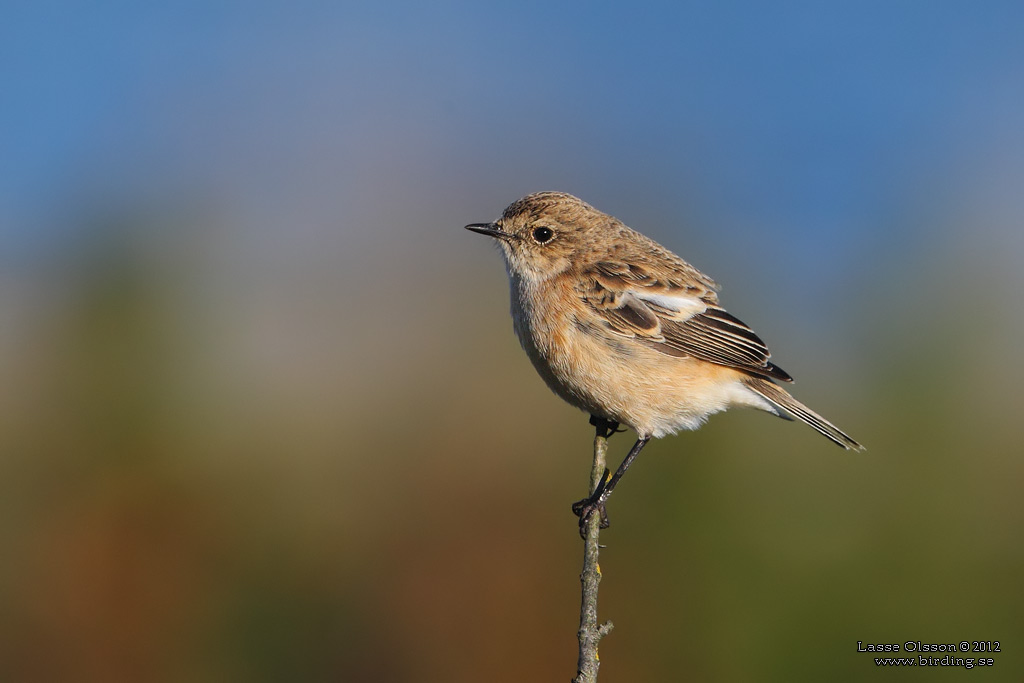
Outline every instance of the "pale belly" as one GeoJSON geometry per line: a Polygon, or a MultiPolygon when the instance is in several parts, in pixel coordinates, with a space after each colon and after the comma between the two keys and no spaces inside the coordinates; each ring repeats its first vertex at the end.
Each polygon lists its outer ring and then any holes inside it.
{"type": "Polygon", "coordinates": [[[776,413],[773,407],[743,384],[743,374],[737,370],[688,357],[669,356],[626,337],[580,325],[570,314],[560,318],[548,317],[553,323],[542,329],[530,326],[526,318],[516,320],[516,331],[524,348],[539,373],[554,392],[569,403],[589,413],[631,427],[644,436],[661,437],[682,429],[697,429],[710,415],[733,406],[749,406],[776,413]]]}

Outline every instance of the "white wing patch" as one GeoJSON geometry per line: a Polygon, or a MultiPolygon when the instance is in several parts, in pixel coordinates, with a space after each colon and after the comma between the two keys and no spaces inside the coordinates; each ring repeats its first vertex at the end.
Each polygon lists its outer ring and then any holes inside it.
{"type": "Polygon", "coordinates": [[[705,302],[697,297],[686,295],[671,295],[647,291],[637,288],[630,288],[629,293],[649,306],[658,314],[670,319],[681,322],[695,315],[702,313],[708,309],[705,302]]]}

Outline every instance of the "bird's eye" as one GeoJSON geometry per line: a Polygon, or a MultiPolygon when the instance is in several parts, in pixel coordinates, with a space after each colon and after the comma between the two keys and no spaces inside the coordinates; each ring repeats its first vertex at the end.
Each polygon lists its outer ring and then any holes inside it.
{"type": "Polygon", "coordinates": [[[532,236],[535,241],[541,244],[545,243],[551,240],[554,235],[554,231],[547,227],[537,227],[532,232],[532,236]]]}

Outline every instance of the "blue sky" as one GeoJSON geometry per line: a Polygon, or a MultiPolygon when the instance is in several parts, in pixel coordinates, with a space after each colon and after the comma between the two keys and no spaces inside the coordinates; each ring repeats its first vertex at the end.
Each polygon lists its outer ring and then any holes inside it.
{"type": "MultiPolygon", "coordinates": [[[[956,184],[963,165],[1020,143],[1019,123],[1024,105],[1024,4],[1016,3],[615,3],[286,4],[282,3],[104,3],[97,7],[56,1],[7,9],[0,30],[0,236],[14,254],[49,249],[80,229],[74,217],[91,205],[220,193],[243,215],[310,210],[335,191],[357,203],[367,177],[392,178],[395,192],[437,175],[471,191],[485,177],[505,204],[519,191],[577,185],[609,197],[610,211],[624,206],[615,191],[656,202],[689,193],[700,194],[700,207],[736,222],[740,237],[764,228],[796,232],[812,250],[882,230],[912,190],[956,184]],[[335,187],[312,178],[327,172],[335,187]]],[[[336,208],[328,198],[320,208],[324,217],[336,208]]]]}

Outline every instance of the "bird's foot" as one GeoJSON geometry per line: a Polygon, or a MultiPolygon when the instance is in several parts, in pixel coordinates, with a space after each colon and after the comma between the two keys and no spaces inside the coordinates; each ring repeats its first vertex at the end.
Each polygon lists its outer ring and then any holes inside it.
{"type": "Polygon", "coordinates": [[[621,433],[628,430],[620,428],[619,422],[608,420],[591,415],[589,421],[591,425],[596,427],[600,436],[607,439],[612,435],[616,433],[621,433]]]}
{"type": "Polygon", "coordinates": [[[581,538],[586,538],[588,523],[596,512],[600,517],[600,529],[609,528],[610,523],[605,506],[606,496],[606,489],[609,471],[605,470],[600,483],[594,492],[590,497],[583,499],[572,504],[572,512],[579,517],[579,529],[581,538]]]}
{"type": "Polygon", "coordinates": [[[573,504],[572,508],[574,513],[579,517],[579,529],[581,538],[585,539],[587,534],[587,527],[592,516],[596,513],[600,515],[600,528],[603,529],[610,527],[610,522],[607,515],[604,502],[600,501],[593,502],[589,499],[585,499],[573,504]]]}

